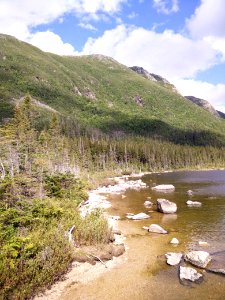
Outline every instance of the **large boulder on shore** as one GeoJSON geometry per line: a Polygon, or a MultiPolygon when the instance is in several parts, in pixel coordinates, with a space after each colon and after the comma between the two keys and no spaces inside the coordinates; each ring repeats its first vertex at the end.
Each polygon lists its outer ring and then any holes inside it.
{"type": "Polygon", "coordinates": [[[184,257],[185,260],[196,266],[201,268],[205,268],[211,260],[211,257],[209,253],[205,251],[191,251],[187,253],[186,253],[184,257]]]}
{"type": "Polygon", "coordinates": [[[167,231],[160,226],[156,224],[152,224],[148,227],[148,231],[150,232],[162,234],[167,234],[167,231]]]}
{"type": "Polygon", "coordinates": [[[152,191],[153,190],[161,192],[167,192],[174,191],[175,189],[174,185],[170,184],[160,184],[162,185],[158,185],[154,187],[152,187],[152,191]]]}
{"type": "Polygon", "coordinates": [[[170,201],[165,199],[157,199],[157,209],[158,211],[163,213],[170,214],[175,213],[177,211],[177,207],[176,203],[170,201]]]}
{"type": "Polygon", "coordinates": [[[179,274],[180,280],[188,280],[194,282],[202,278],[203,275],[199,273],[194,269],[190,267],[184,267],[180,266],[180,270],[179,274]]]}

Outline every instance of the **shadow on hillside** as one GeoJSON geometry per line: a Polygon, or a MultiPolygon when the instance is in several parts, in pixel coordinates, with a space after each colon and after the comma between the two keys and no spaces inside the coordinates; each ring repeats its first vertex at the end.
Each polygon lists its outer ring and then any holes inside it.
{"type": "Polygon", "coordinates": [[[218,147],[225,146],[225,136],[210,131],[202,130],[188,130],[180,129],[170,125],[163,121],[156,119],[147,119],[139,117],[133,118],[131,117],[129,118],[121,113],[117,114],[113,113],[114,120],[110,122],[103,121],[100,127],[101,130],[108,133],[112,133],[115,135],[121,131],[130,134],[134,136],[139,136],[150,137],[161,140],[183,145],[185,144],[199,146],[213,146],[218,147]]]}

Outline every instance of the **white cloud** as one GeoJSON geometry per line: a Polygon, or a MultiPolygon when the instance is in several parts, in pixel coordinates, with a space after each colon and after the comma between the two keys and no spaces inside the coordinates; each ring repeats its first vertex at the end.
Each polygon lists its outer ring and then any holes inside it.
{"type": "Polygon", "coordinates": [[[184,96],[192,95],[199,98],[204,99],[208,101],[218,110],[225,112],[225,84],[213,84],[206,82],[193,80],[193,79],[186,80],[182,79],[178,79],[173,81],[179,92],[184,96]]]}
{"type": "Polygon", "coordinates": [[[212,36],[209,36],[202,39],[209,43],[211,47],[219,52],[222,56],[222,61],[225,61],[225,38],[216,37],[212,36]]]}
{"type": "Polygon", "coordinates": [[[134,19],[139,16],[138,15],[138,14],[134,12],[130,13],[127,17],[130,19],[134,19]]]}
{"type": "Polygon", "coordinates": [[[153,0],[153,7],[155,7],[157,11],[157,12],[168,15],[172,13],[175,13],[179,11],[179,7],[178,0],[169,0],[171,1],[165,0],[153,0]],[[171,3],[168,3],[169,2],[171,3]]]}
{"type": "Polygon", "coordinates": [[[192,37],[197,38],[201,38],[209,36],[224,37],[225,35],[225,17],[224,0],[201,0],[201,3],[199,7],[197,7],[193,15],[186,21],[186,25],[192,37]]]}
{"type": "Polygon", "coordinates": [[[78,24],[80,27],[85,29],[93,31],[97,31],[97,28],[93,26],[93,25],[89,23],[84,23],[82,22],[78,24]]]}
{"type": "MultiPolygon", "coordinates": [[[[49,34],[49,32],[35,36],[32,33],[32,29],[38,25],[45,24],[58,20],[58,21],[62,20],[66,13],[73,13],[82,16],[96,16],[99,14],[107,14],[111,15],[119,11],[122,4],[128,0],[56,0],[50,0],[46,1],[42,0],[0,0],[0,32],[14,36],[25,41],[35,41],[37,47],[44,48],[42,40],[49,34]]],[[[51,37],[54,42],[58,41],[58,45],[61,50],[65,49],[67,53],[72,51],[72,45],[66,44],[62,47],[62,41],[54,35],[52,33],[51,37]]],[[[50,47],[55,54],[59,52],[55,47],[50,47]]]]}
{"type": "Polygon", "coordinates": [[[59,35],[49,31],[45,31],[47,32],[39,32],[30,36],[29,39],[29,43],[33,44],[33,45],[38,47],[42,50],[47,52],[51,52],[60,55],[73,55],[78,54],[70,43],[63,43],[63,42],[59,35]]]}
{"type": "Polygon", "coordinates": [[[119,25],[114,29],[103,32],[105,33],[100,37],[95,39],[89,38],[83,49],[83,53],[86,54],[99,53],[111,56],[120,62],[128,66],[137,65],[144,67],[149,71],[159,74],[169,79],[195,76],[198,71],[208,69],[216,63],[217,57],[217,51],[211,48],[207,42],[203,41],[194,41],[181,35],[167,30],[162,33],[158,33],[138,27],[119,25]]]}

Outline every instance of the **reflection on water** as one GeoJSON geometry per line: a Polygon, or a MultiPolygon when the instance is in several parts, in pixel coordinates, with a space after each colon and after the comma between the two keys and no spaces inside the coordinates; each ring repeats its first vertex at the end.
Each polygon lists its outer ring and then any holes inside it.
{"type": "Polygon", "coordinates": [[[149,187],[140,191],[130,190],[126,191],[125,196],[119,195],[109,196],[112,203],[109,213],[113,215],[121,215],[121,220],[119,226],[127,236],[126,242],[129,248],[127,252],[127,262],[121,267],[113,270],[86,286],[75,290],[69,290],[64,299],[136,299],[173,300],[184,299],[188,300],[195,299],[225,299],[225,277],[209,273],[204,273],[204,282],[199,285],[195,284],[188,286],[181,285],[178,279],[178,268],[167,266],[163,256],[167,252],[183,252],[188,249],[205,250],[211,253],[225,251],[225,171],[194,171],[192,172],[179,172],[145,175],[142,179],[149,187]],[[177,213],[172,215],[161,214],[156,211],[156,198],[165,198],[176,203],[178,208],[177,213]],[[168,235],[149,234],[141,228],[153,223],[159,224],[169,231],[168,235]],[[172,193],[161,193],[150,190],[154,184],[173,184],[177,189],[172,193]],[[134,221],[126,219],[126,213],[139,213],[142,212],[148,213],[152,218],[141,221],[134,221]],[[188,207],[185,202],[189,199],[202,202],[202,207],[188,207]],[[154,205],[150,208],[145,208],[143,204],[149,196],[154,205]],[[178,246],[171,245],[170,241],[175,236],[180,242],[178,246]],[[200,247],[198,241],[204,241],[208,243],[208,247],[200,247]],[[194,192],[192,198],[186,194],[189,189],[194,192]]]}

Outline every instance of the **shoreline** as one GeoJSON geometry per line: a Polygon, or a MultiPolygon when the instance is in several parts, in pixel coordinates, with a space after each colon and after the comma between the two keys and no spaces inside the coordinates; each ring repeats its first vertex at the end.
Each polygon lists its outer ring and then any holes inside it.
{"type": "MultiPolygon", "coordinates": [[[[84,285],[97,279],[101,276],[115,268],[122,266],[126,261],[128,256],[126,243],[124,241],[126,237],[116,235],[115,244],[125,244],[126,250],[124,254],[118,257],[113,257],[113,260],[106,261],[107,269],[101,262],[97,262],[94,266],[88,263],[79,263],[74,261],[71,266],[62,279],[53,284],[50,289],[46,290],[45,292],[34,297],[35,300],[60,300],[71,286],[79,287],[80,285],[84,285]]],[[[116,230],[120,230],[117,216],[110,216],[105,210],[111,207],[111,204],[107,197],[112,194],[121,194],[130,188],[135,189],[141,189],[147,187],[145,183],[143,183],[141,179],[135,180],[129,180],[132,178],[140,178],[144,175],[158,173],[164,173],[180,171],[202,171],[225,170],[218,167],[218,169],[184,170],[172,170],[157,172],[145,172],[134,174],[118,176],[110,179],[114,179],[116,183],[113,185],[99,187],[93,190],[89,191],[88,196],[89,194],[88,200],[80,207],[81,215],[85,216],[88,213],[97,208],[103,209],[104,215],[107,219],[109,226],[116,230]]]]}
{"type": "MultiPolygon", "coordinates": [[[[106,261],[104,266],[101,262],[96,262],[95,266],[85,262],[86,263],[81,263],[74,261],[71,265],[69,269],[65,274],[62,279],[53,284],[50,288],[39,294],[34,297],[34,300],[59,300],[63,294],[69,288],[74,285],[85,284],[98,278],[105,273],[121,265],[126,261],[127,255],[127,248],[125,242],[126,237],[122,234],[120,235],[115,235],[115,240],[112,244],[119,245],[124,244],[126,251],[120,257],[114,257],[110,260],[106,261]]],[[[119,176],[114,178],[116,185],[105,186],[89,191],[88,195],[88,199],[79,209],[82,217],[94,210],[99,208],[104,210],[111,207],[111,203],[107,199],[107,195],[113,194],[120,194],[130,188],[139,189],[146,187],[146,185],[140,179],[135,181],[131,180],[127,181],[130,177],[139,178],[147,174],[151,174],[149,173],[151,172],[145,173],[119,176]]],[[[109,225],[113,230],[120,230],[118,223],[119,218],[116,216],[112,216],[104,211],[104,217],[106,217],[109,225]]]]}

